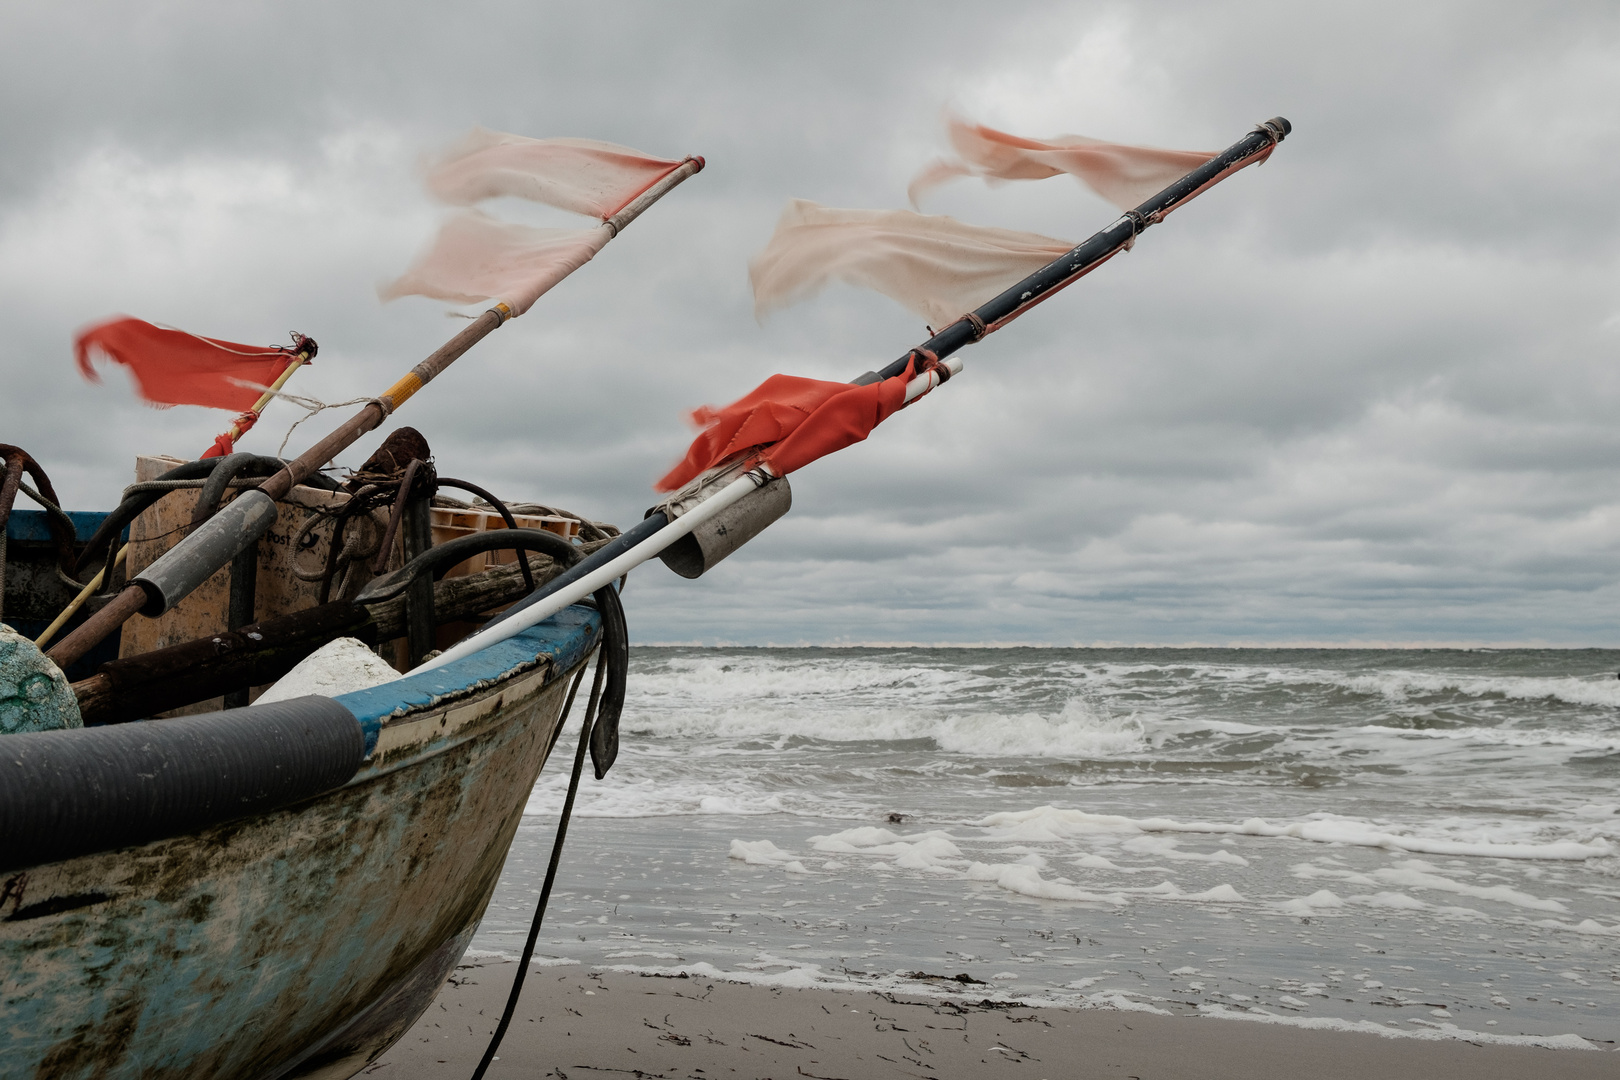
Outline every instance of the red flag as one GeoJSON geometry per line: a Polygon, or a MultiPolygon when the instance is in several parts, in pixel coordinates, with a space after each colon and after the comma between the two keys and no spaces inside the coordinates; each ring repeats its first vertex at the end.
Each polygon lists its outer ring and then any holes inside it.
{"type": "Polygon", "coordinates": [[[700,408],[691,417],[706,429],[694,440],[685,458],[655,485],[658,490],[671,491],[683,486],[701,473],[752,447],[768,445],[765,461],[777,475],[786,475],[825,455],[866,439],[873,429],[905,404],[906,386],[915,373],[915,355],[904,374],[864,386],[774,374],[747,396],[722,409],[700,408]]]}
{"type": "Polygon", "coordinates": [[[160,406],[189,404],[240,411],[252,409],[266,387],[291,363],[297,362],[296,354],[285,348],[252,346],[201,337],[178,330],[162,328],[135,318],[118,317],[85,329],[74,340],[75,355],[81,373],[92,382],[100,381],[89,360],[92,350],[132,369],[142,398],[160,406]]]}

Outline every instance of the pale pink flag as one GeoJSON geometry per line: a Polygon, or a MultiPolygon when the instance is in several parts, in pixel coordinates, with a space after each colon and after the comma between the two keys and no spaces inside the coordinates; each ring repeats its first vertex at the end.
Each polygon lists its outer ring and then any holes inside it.
{"type": "MultiPolygon", "coordinates": [[[[430,192],[443,202],[464,206],[499,196],[521,197],[601,219],[609,219],[684,162],[654,158],[615,144],[581,139],[536,139],[478,128],[430,166],[425,181],[430,192]]],[[[607,224],[581,230],[541,229],[502,222],[474,210],[448,217],[434,241],[400,278],[378,288],[384,301],[407,295],[421,295],[456,303],[476,303],[491,299],[507,303],[514,316],[522,314],[544,293],[594,256],[613,235],[607,224]]]]}
{"type": "Polygon", "coordinates": [[[749,264],[757,315],[807,298],[833,280],[876,289],[940,327],[974,309],[1024,277],[1070,250],[1073,244],[1037,234],[967,225],[947,216],[929,216],[907,211],[833,209],[796,199],[788,204],[768,245],[749,264]]]}
{"type": "Polygon", "coordinates": [[[1045,140],[1021,138],[948,114],[946,127],[959,159],[941,159],[924,168],[912,181],[907,191],[914,207],[923,193],[957,176],[980,176],[992,182],[1044,178],[1069,173],[1121,210],[1130,210],[1215,156],[1213,152],[1179,151],[1110,143],[1082,136],[1064,135],[1045,140]]]}
{"type": "Polygon", "coordinates": [[[609,218],[684,162],[651,157],[629,148],[605,142],[573,138],[536,139],[478,128],[428,167],[426,181],[429,192],[450,205],[470,206],[489,197],[516,196],[602,219],[609,218]]]}
{"type": "Polygon", "coordinates": [[[478,303],[493,298],[510,306],[513,317],[523,314],[540,296],[592,258],[612,236],[606,224],[580,230],[544,229],[501,222],[474,210],[457,213],[444,222],[434,242],[400,278],[378,289],[384,302],[406,295],[420,295],[455,303],[478,303]]]}

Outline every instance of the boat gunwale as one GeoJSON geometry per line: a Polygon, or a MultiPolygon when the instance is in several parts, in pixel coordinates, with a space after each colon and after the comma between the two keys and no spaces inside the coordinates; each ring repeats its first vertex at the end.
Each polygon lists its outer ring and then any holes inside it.
{"type": "MultiPolygon", "coordinates": [[[[125,848],[92,853],[28,869],[30,894],[43,885],[48,894],[80,902],[26,919],[26,937],[53,939],[116,905],[164,903],[174,908],[173,925],[185,930],[196,920],[177,906],[184,897],[162,898],[171,886],[160,880],[189,864],[195,869],[221,869],[204,849],[190,854],[187,849],[224,839],[236,853],[247,839],[240,831],[266,828],[269,842],[259,861],[285,864],[293,839],[305,848],[322,843],[321,835],[343,836],[350,827],[319,823],[313,834],[299,822],[326,800],[395,798],[386,794],[362,794],[366,786],[382,793],[399,786],[398,776],[414,767],[434,768],[433,759],[469,754],[488,757],[488,751],[474,751],[470,745],[486,739],[504,740],[503,728],[539,719],[552,730],[536,732],[534,771],[539,772],[562,727],[568,680],[584,670],[601,639],[600,617],[590,608],[580,608],[515,640],[528,659],[512,665],[512,654],[487,658],[460,671],[455,685],[426,703],[398,708],[404,697],[395,684],[386,684],[361,704],[371,706],[379,738],[414,732],[428,737],[391,747],[385,740],[346,784],[262,814],[217,823],[190,837],[169,837],[125,848]],[[90,896],[86,882],[110,885],[108,871],[120,880],[103,895],[90,896]],[[530,717],[543,700],[551,701],[544,717],[530,717]],[[385,715],[377,715],[389,701],[396,706],[385,715]]],[[[365,1020],[375,1001],[356,1012],[349,1009],[318,1033],[305,1052],[272,1064],[264,1077],[280,1076],[346,1034],[351,1024],[365,1020]]],[[[416,970],[446,944],[435,940],[427,951],[394,954],[391,966],[416,970]]],[[[451,938],[469,935],[492,895],[495,880],[489,879],[469,923],[456,926],[451,938]]],[[[521,795],[514,805],[502,797],[504,828],[516,828],[524,809],[521,795]]],[[[404,1032],[402,1028],[364,1051],[367,1061],[404,1032]]],[[[507,844],[499,844],[497,867],[504,861],[507,844]]],[[[403,848],[396,862],[406,862],[410,852],[403,848]]],[[[238,853],[231,858],[246,867],[245,855],[238,853]]],[[[436,969],[425,976],[437,986],[436,969]]]]}

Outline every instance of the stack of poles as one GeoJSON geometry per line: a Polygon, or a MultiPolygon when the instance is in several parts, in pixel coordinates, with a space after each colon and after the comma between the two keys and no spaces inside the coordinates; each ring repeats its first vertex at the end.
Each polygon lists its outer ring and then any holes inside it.
{"type": "MultiPolygon", "coordinates": [[[[294,486],[321,469],[360,438],[380,425],[386,418],[491,332],[513,316],[508,304],[497,303],[305,453],[236,501],[242,504],[242,521],[223,522],[223,511],[170,549],[161,561],[177,567],[189,560],[202,561],[182,574],[190,590],[230,562],[238,552],[257,540],[274,520],[274,503],[286,497],[294,486]],[[258,496],[252,502],[263,505],[255,517],[248,496],[258,496]]],[[[182,596],[144,585],[138,578],[46,654],[63,669],[88,652],[136,613],[159,614],[182,596]]],[[[703,159],[695,156],[684,162],[599,226],[608,230],[610,239],[671,190],[704,167],[703,159]]]]}
{"type": "MultiPolygon", "coordinates": [[[[1258,125],[1253,132],[1071,250],[944,329],[879,372],[868,372],[853,381],[857,386],[899,376],[919,354],[937,356],[953,375],[962,365],[952,354],[986,337],[1133,245],[1136,237],[1190,199],[1244,167],[1263,159],[1292,131],[1288,120],[1278,117],[1258,125]]],[[[758,464],[701,503],[674,519],[661,508],[537,592],[510,607],[481,629],[421,666],[420,671],[443,666],[517,634],[628,573],[751,492],[775,478],[766,465],[758,464]]],[[[904,399],[908,404],[941,383],[939,372],[931,370],[909,381],[904,399]]]]}

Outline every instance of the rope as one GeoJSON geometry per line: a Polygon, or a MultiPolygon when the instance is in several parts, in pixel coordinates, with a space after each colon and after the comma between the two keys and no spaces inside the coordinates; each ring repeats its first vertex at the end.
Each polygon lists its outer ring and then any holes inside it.
{"type": "MultiPolygon", "coordinates": [[[[122,494],[122,499],[127,499],[133,495],[155,491],[167,492],[184,489],[201,489],[209,480],[205,478],[174,480],[154,480],[135,483],[125,488],[122,494]]],[[[262,477],[237,477],[227,482],[228,488],[244,488],[260,486],[266,478],[262,477]]]]}
{"type": "Polygon", "coordinates": [[[299,352],[307,339],[296,331],[290,332],[296,344],[291,348],[284,346],[267,346],[263,350],[248,352],[229,348],[217,341],[200,336],[184,329],[163,323],[153,323],[160,328],[178,333],[229,354],[247,357],[259,357],[281,355],[295,355],[299,352]]]}
{"type": "Polygon", "coordinates": [[[65,511],[53,501],[30,487],[26,481],[19,479],[18,484],[18,490],[27,495],[37,504],[44,508],[48,514],[56,518],[67,527],[68,531],[76,534],[76,530],[71,519],[65,511]]]}
{"type": "Polygon", "coordinates": [[[1254,133],[1262,134],[1268,137],[1273,147],[1278,146],[1284,137],[1283,129],[1273,120],[1267,120],[1259,123],[1252,129],[1254,133]]]}
{"type": "Polygon", "coordinates": [[[293,543],[293,572],[301,581],[322,582],[319,603],[329,600],[334,580],[340,597],[346,594],[361,564],[379,551],[382,529],[373,516],[377,501],[390,494],[374,485],[368,485],[355,492],[344,504],[319,510],[306,521],[293,543]],[[314,536],[315,529],[329,521],[333,524],[326,557],[318,571],[308,571],[299,566],[296,560],[299,554],[314,547],[319,542],[314,536]],[[349,535],[348,526],[352,522],[362,526],[359,537],[349,535]]]}
{"type": "Polygon", "coordinates": [[[232,379],[227,380],[243,387],[262,391],[266,396],[286,400],[295,405],[306,410],[306,414],[291,425],[278,447],[276,456],[286,461],[284,452],[294,430],[304,422],[326,409],[343,407],[365,403],[377,405],[385,417],[392,413],[391,405],[382,398],[365,396],[334,403],[325,403],[316,398],[293,394],[283,390],[278,390],[246,380],[232,379]]]}
{"type": "Polygon", "coordinates": [[[1148,217],[1133,209],[1125,211],[1124,218],[1130,221],[1132,228],[1132,236],[1124,243],[1123,250],[1128,252],[1133,249],[1137,238],[1151,223],[1148,217]]]}
{"type": "Polygon", "coordinates": [[[910,355],[915,361],[912,373],[912,378],[932,371],[937,374],[939,385],[943,385],[951,376],[950,369],[941,362],[935,352],[926,348],[920,347],[912,349],[910,355]]]}
{"type": "MultiPolygon", "coordinates": [[[[70,517],[57,504],[36,491],[25,482],[19,478],[18,489],[44,508],[47,513],[64,523],[70,533],[76,534],[76,530],[70,517]]],[[[59,564],[56,571],[58,579],[76,589],[82,589],[86,584],[65,572],[59,564]]],[[[4,551],[0,551],[1,558],[4,551]]]]}

